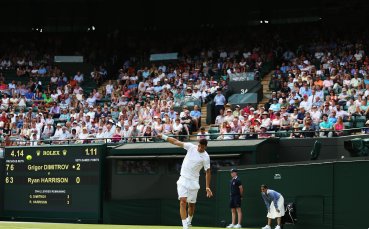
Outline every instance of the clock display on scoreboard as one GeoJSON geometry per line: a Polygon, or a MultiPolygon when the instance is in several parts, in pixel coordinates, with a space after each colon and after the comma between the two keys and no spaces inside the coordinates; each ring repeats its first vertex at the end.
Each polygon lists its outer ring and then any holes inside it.
{"type": "Polygon", "coordinates": [[[62,145],[64,146],[18,147],[9,147],[5,149],[4,182],[4,213],[6,217],[47,218],[65,218],[99,220],[100,216],[101,202],[101,188],[102,154],[104,145],[62,145]]]}

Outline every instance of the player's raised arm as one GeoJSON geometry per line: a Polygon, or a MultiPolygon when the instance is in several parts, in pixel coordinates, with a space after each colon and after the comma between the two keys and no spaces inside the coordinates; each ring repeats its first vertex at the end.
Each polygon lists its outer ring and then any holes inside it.
{"type": "Polygon", "coordinates": [[[170,143],[178,146],[183,148],[184,147],[184,143],[176,139],[163,134],[158,134],[157,137],[164,140],[169,142],[170,143]]]}

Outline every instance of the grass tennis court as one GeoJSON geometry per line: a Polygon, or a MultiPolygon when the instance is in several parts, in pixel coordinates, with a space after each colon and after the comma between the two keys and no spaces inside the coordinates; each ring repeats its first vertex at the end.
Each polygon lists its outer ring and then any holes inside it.
{"type": "MultiPolygon", "coordinates": [[[[183,227],[179,226],[144,226],[120,225],[92,224],[69,224],[47,223],[33,223],[11,222],[0,222],[0,229],[180,229],[183,227]]],[[[191,229],[219,229],[219,227],[191,227],[191,229]]],[[[250,228],[243,228],[246,229],[252,229],[250,228]]]]}

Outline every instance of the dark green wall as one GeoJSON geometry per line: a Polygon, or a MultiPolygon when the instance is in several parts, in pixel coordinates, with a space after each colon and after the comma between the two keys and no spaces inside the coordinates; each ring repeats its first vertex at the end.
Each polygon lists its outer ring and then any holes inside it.
{"type": "MultiPolygon", "coordinates": [[[[239,175],[243,183],[245,190],[245,196],[242,207],[244,214],[243,226],[263,226],[266,222],[266,209],[262,200],[260,192],[260,184],[266,184],[272,189],[274,189],[282,193],[286,202],[292,201],[296,203],[298,218],[298,223],[294,228],[303,229],[307,228],[322,229],[352,229],[367,228],[369,224],[369,207],[368,209],[369,200],[365,196],[365,192],[369,187],[369,182],[367,181],[366,174],[369,169],[369,161],[351,161],[347,162],[342,161],[336,162],[310,164],[269,166],[263,167],[244,168],[239,171],[239,175]],[[282,179],[275,179],[275,174],[280,174],[282,179]],[[358,195],[361,189],[362,195],[358,195]]],[[[229,183],[230,175],[228,170],[218,172],[218,176],[217,189],[218,193],[217,204],[217,221],[225,220],[230,223],[231,215],[228,207],[229,195],[229,183]]]]}
{"type": "MultiPolygon", "coordinates": [[[[179,177],[178,173],[169,170],[170,163],[173,163],[173,159],[153,159],[158,161],[159,171],[155,174],[150,175],[146,174],[120,174],[116,173],[116,163],[114,158],[107,161],[112,169],[108,172],[111,177],[111,182],[108,187],[110,195],[106,200],[104,204],[104,223],[113,224],[170,225],[180,225],[179,206],[176,183],[179,177]]],[[[205,226],[214,225],[215,221],[215,198],[210,199],[206,198],[205,185],[205,174],[201,171],[200,182],[201,189],[199,190],[196,214],[192,222],[198,226],[205,226]]],[[[215,190],[216,184],[216,173],[212,173],[212,189],[215,190]]]]}
{"type": "Polygon", "coordinates": [[[369,173],[369,161],[367,157],[364,161],[350,162],[343,162],[335,164],[334,169],[334,207],[335,211],[334,218],[334,229],[354,229],[369,228],[369,199],[366,198],[369,187],[368,175],[369,173]]]}
{"type": "Polygon", "coordinates": [[[343,155],[345,158],[350,157],[350,153],[344,148],[344,141],[346,141],[355,138],[368,138],[368,135],[360,135],[356,136],[351,136],[332,138],[312,138],[300,139],[280,138],[279,144],[276,148],[278,155],[277,162],[287,162],[306,161],[310,160],[310,152],[314,144],[314,142],[318,140],[322,142],[320,156],[318,158],[322,160],[331,159],[335,160],[340,159],[343,155]]]}
{"type": "MultiPolygon", "coordinates": [[[[179,201],[176,199],[145,199],[147,200],[139,199],[133,199],[129,200],[115,200],[107,201],[104,205],[104,224],[145,225],[181,225],[181,220],[179,214],[179,201]]],[[[195,215],[193,219],[193,224],[197,226],[215,226],[215,199],[210,199],[206,200],[202,199],[197,201],[195,215]]]]}

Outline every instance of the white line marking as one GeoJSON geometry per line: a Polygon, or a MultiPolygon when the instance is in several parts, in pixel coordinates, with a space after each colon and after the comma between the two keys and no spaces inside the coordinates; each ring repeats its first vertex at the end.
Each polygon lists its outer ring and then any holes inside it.
{"type": "Polygon", "coordinates": [[[41,229],[39,228],[35,228],[31,227],[33,228],[27,227],[16,226],[12,226],[6,225],[8,226],[1,226],[0,224],[0,228],[9,228],[10,227],[12,229],[41,229]]]}

